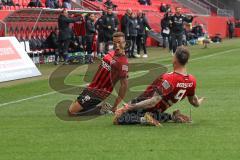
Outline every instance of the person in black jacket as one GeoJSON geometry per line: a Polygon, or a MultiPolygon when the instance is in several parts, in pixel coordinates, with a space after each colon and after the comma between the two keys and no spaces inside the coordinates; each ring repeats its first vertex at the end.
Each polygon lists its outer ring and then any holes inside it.
{"type": "Polygon", "coordinates": [[[128,58],[136,58],[136,56],[134,54],[134,50],[136,42],[136,39],[138,34],[139,24],[138,26],[138,21],[137,17],[135,13],[132,13],[130,18],[127,24],[126,30],[128,38],[129,37],[130,37],[131,43],[131,48],[130,52],[128,56],[130,57],[128,58]]]}
{"type": "Polygon", "coordinates": [[[146,43],[147,33],[146,29],[151,30],[152,30],[152,29],[149,24],[146,17],[145,16],[142,11],[139,11],[138,14],[138,18],[137,16],[138,22],[138,31],[136,43],[137,43],[137,55],[135,56],[140,57],[140,52],[142,47],[144,52],[143,58],[147,58],[148,57],[146,47],[146,43]]]}
{"type": "Polygon", "coordinates": [[[163,48],[166,48],[166,40],[168,40],[169,46],[170,51],[171,49],[170,44],[171,46],[170,35],[170,31],[169,24],[168,13],[169,12],[165,13],[164,17],[161,21],[161,33],[163,40],[163,48]]]}
{"type": "Polygon", "coordinates": [[[92,53],[93,49],[92,51],[94,37],[95,33],[96,33],[94,19],[95,21],[95,15],[92,13],[90,13],[87,20],[86,21],[85,25],[86,31],[86,45],[87,57],[87,61],[88,63],[92,63],[93,61],[92,53]]]}
{"type": "Polygon", "coordinates": [[[103,17],[103,21],[104,35],[105,49],[105,53],[109,52],[108,51],[109,46],[110,42],[112,42],[113,35],[118,29],[119,22],[117,16],[112,12],[112,8],[111,7],[107,9],[107,14],[103,17]]]}
{"type": "Polygon", "coordinates": [[[95,27],[98,33],[97,46],[97,52],[99,57],[103,57],[103,52],[104,48],[103,50],[104,46],[103,48],[104,44],[104,35],[103,20],[104,15],[105,17],[105,13],[103,10],[102,16],[99,18],[98,19],[95,24],[95,27]]]}
{"type": "MultiPolygon", "coordinates": [[[[65,63],[63,64],[68,64],[68,55],[67,57],[70,42],[72,37],[73,37],[73,32],[71,28],[69,26],[70,23],[75,23],[73,22],[81,21],[81,17],[71,18],[68,17],[68,13],[67,10],[64,9],[60,15],[58,19],[59,37],[58,42],[59,40],[59,54],[63,56],[64,58],[65,63]]],[[[58,64],[59,55],[57,54],[56,53],[55,60],[55,64],[58,64]]]]}
{"type": "MultiPolygon", "coordinates": [[[[128,10],[127,8],[125,15],[122,17],[121,22],[121,30],[125,35],[125,37],[127,45],[126,46],[130,46],[131,43],[130,36],[127,36],[126,27],[128,27],[127,25],[130,19],[132,12],[133,11],[129,8],[128,10]]],[[[125,51],[129,56],[130,49],[131,48],[127,47],[125,50],[125,51]]]]}
{"type": "Polygon", "coordinates": [[[58,37],[56,31],[52,31],[45,41],[46,47],[56,49],[58,48],[58,37]]]}
{"type": "Polygon", "coordinates": [[[181,14],[181,9],[180,7],[176,7],[176,13],[174,15],[170,16],[169,17],[171,27],[171,31],[172,45],[173,52],[174,54],[178,46],[182,46],[183,37],[184,31],[184,22],[191,23],[193,21],[193,17],[191,16],[187,17],[181,14]]]}
{"type": "Polygon", "coordinates": [[[227,23],[228,24],[228,28],[229,38],[232,39],[234,34],[234,30],[235,26],[234,28],[234,23],[229,20],[227,23]]]}
{"type": "Polygon", "coordinates": [[[126,28],[127,26],[126,25],[128,22],[131,16],[132,12],[133,11],[129,8],[128,10],[127,8],[125,15],[122,17],[121,22],[121,30],[125,35],[126,37],[126,28]]]}
{"type": "Polygon", "coordinates": [[[106,2],[104,4],[107,8],[110,7],[114,9],[118,6],[116,5],[110,0],[106,0],[106,2]]]}

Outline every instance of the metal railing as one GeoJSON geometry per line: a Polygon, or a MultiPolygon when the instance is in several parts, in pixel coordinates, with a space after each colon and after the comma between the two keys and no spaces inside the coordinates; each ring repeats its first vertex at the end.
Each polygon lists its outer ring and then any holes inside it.
{"type": "Polygon", "coordinates": [[[234,11],[232,10],[222,9],[218,8],[217,13],[217,15],[222,16],[233,17],[234,15],[234,11]]]}
{"type": "Polygon", "coordinates": [[[205,15],[210,15],[211,12],[210,7],[205,7],[207,6],[202,3],[198,1],[198,2],[195,0],[174,0],[178,3],[180,3],[185,7],[190,9],[195,13],[205,15]]]}
{"type": "Polygon", "coordinates": [[[207,3],[208,3],[213,6],[218,8],[225,9],[226,9],[226,5],[225,4],[218,0],[203,0],[207,3]]]}

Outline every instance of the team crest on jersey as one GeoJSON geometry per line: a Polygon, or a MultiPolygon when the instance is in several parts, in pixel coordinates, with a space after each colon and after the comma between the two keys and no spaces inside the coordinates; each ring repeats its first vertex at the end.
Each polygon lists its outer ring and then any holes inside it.
{"type": "Polygon", "coordinates": [[[170,88],[170,85],[168,81],[166,80],[164,80],[162,84],[163,88],[166,90],[170,88]]]}

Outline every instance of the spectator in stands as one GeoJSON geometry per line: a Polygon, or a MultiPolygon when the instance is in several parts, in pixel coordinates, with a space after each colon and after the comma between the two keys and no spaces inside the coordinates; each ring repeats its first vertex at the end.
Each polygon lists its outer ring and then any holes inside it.
{"type": "Polygon", "coordinates": [[[97,52],[99,57],[103,57],[103,53],[104,49],[103,50],[104,46],[103,48],[104,44],[104,34],[103,19],[104,15],[105,17],[105,13],[103,10],[103,13],[101,17],[99,18],[98,19],[95,24],[95,27],[98,33],[97,48],[97,52]]]}
{"type": "Polygon", "coordinates": [[[116,5],[110,0],[105,0],[107,1],[103,4],[108,8],[110,7],[114,9],[118,6],[116,5]]]}
{"type": "Polygon", "coordinates": [[[191,23],[193,21],[193,17],[191,16],[186,17],[185,15],[182,15],[180,7],[176,7],[176,13],[174,15],[170,16],[169,17],[171,28],[171,32],[172,46],[173,52],[174,54],[178,46],[182,46],[183,45],[182,40],[183,40],[184,28],[184,22],[189,23],[191,23]]]}
{"type": "Polygon", "coordinates": [[[94,21],[95,21],[95,15],[92,13],[90,13],[87,20],[86,21],[85,25],[86,31],[86,49],[87,53],[86,62],[90,64],[91,63],[93,63],[93,59],[92,55],[93,49],[93,42],[95,33],[96,33],[94,21]]]}
{"type": "MultiPolygon", "coordinates": [[[[163,38],[163,48],[166,48],[167,44],[166,46],[166,41],[168,41],[168,44],[171,45],[170,36],[169,20],[169,13],[167,13],[169,12],[165,13],[163,19],[161,21],[161,34],[163,38]]],[[[170,49],[171,51],[171,46],[170,49]]]]}
{"type": "Polygon", "coordinates": [[[166,5],[162,3],[161,2],[160,8],[160,12],[166,12],[167,10],[166,5]]]}
{"type": "Polygon", "coordinates": [[[166,12],[171,12],[171,6],[172,5],[168,4],[166,6],[166,12]]]}
{"type": "MultiPolygon", "coordinates": [[[[125,35],[125,37],[127,45],[128,46],[130,46],[130,40],[131,42],[130,37],[131,36],[127,36],[126,27],[128,27],[127,25],[130,19],[132,13],[132,9],[128,8],[126,11],[125,15],[122,17],[121,22],[121,30],[125,35]]],[[[129,51],[130,48],[128,47],[126,49],[126,53],[129,54],[130,54],[129,51]]]]}
{"type": "Polygon", "coordinates": [[[140,57],[140,53],[142,47],[144,52],[143,58],[147,58],[148,57],[146,47],[147,32],[147,28],[148,30],[152,30],[152,28],[151,28],[145,15],[140,9],[138,12],[137,21],[138,19],[138,27],[137,27],[138,29],[136,42],[137,46],[137,55],[135,56],[140,57]]]}
{"type": "Polygon", "coordinates": [[[198,37],[203,37],[204,35],[203,29],[203,25],[199,24],[198,24],[192,28],[192,32],[195,36],[196,39],[200,38],[198,37]]]}
{"type": "Polygon", "coordinates": [[[142,5],[151,5],[151,0],[138,0],[138,2],[142,5]]]}
{"type": "Polygon", "coordinates": [[[147,1],[145,0],[138,0],[138,2],[142,5],[147,5],[147,1]]]}
{"type": "Polygon", "coordinates": [[[137,36],[139,27],[138,22],[138,21],[137,17],[135,13],[132,13],[129,21],[128,21],[126,29],[127,35],[128,36],[130,37],[131,43],[130,54],[128,55],[130,59],[131,58],[136,58],[136,55],[135,57],[134,52],[136,41],[137,36]]]}
{"type": "Polygon", "coordinates": [[[1,1],[0,4],[2,1],[2,5],[7,6],[14,6],[14,4],[13,0],[0,0],[1,1]]]}
{"type": "Polygon", "coordinates": [[[229,38],[232,39],[234,34],[234,27],[235,29],[234,24],[233,22],[229,20],[227,23],[228,25],[228,30],[229,38]]]}
{"type": "Polygon", "coordinates": [[[31,0],[28,5],[28,7],[42,7],[42,4],[40,0],[31,0]]]}
{"type": "Polygon", "coordinates": [[[46,0],[45,5],[47,6],[45,7],[52,8],[59,8],[59,1],[57,0],[46,0]]]}
{"type": "Polygon", "coordinates": [[[104,35],[105,49],[105,53],[109,52],[108,51],[109,45],[112,41],[113,35],[118,29],[119,22],[117,16],[112,12],[112,8],[110,7],[108,8],[107,9],[107,13],[103,18],[104,35]]]}
{"type": "Polygon", "coordinates": [[[57,49],[58,47],[58,39],[57,32],[56,31],[52,31],[48,37],[47,38],[45,42],[45,46],[48,48],[57,49]]]}
{"type": "MultiPolygon", "coordinates": [[[[72,23],[83,20],[80,18],[82,17],[69,18],[67,10],[64,9],[60,15],[58,19],[59,37],[58,42],[59,40],[59,54],[63,56],[65,63],[63,64],[68,64],[68,52],[69,46],[71,39],[73,36],[73,32],[71,28],[69,26],[70,23],[72,23]]],[[[56,64],[58,64],[58,61],[59,55],[56,55],[55,60],[56,64]]]]}
{"type": "Polygon", "coordinates": [[[71,0],[63,0],[63,8],[70,9],[72,8],[71,4],[71,0]]]}
{"type": "Polygon", "coordinates": [[[2,0],[0,0],[0,11],[3,7],[2,0]]]}

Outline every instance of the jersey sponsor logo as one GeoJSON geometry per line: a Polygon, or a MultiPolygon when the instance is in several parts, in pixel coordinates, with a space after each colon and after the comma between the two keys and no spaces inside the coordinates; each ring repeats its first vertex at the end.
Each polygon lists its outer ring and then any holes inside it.
{"type": "Polygon", "coordinates": [[[164,80],[162,84],[163,88],[166,90],[170,88],[170,85],[168,81],[166,80],[164,80]]]}
{"type": "Polygon", "coordinates": [[[104,61],[102,61],[102,67],[108,70],[109,71],[111,71],[111,66],[104,61]]]}
{"type": "Polygon", "coordinates": [[[123,71],[127,71],[128,73],[128,66],[126,65],[122,65],[122,69],[123,71]]]}
{"type": "Polygon", "coordinates": [[[191,83],[177,83],[177,87],[180,88],[189,88],[193,86],[193,82],[191,83]]]}
{"type": "Polygon", "coordinates": [[[178,24],[182,24],[183,23],[183,19],[181,18],[179,18],[175,17],[174,22],[178,24]]]}

